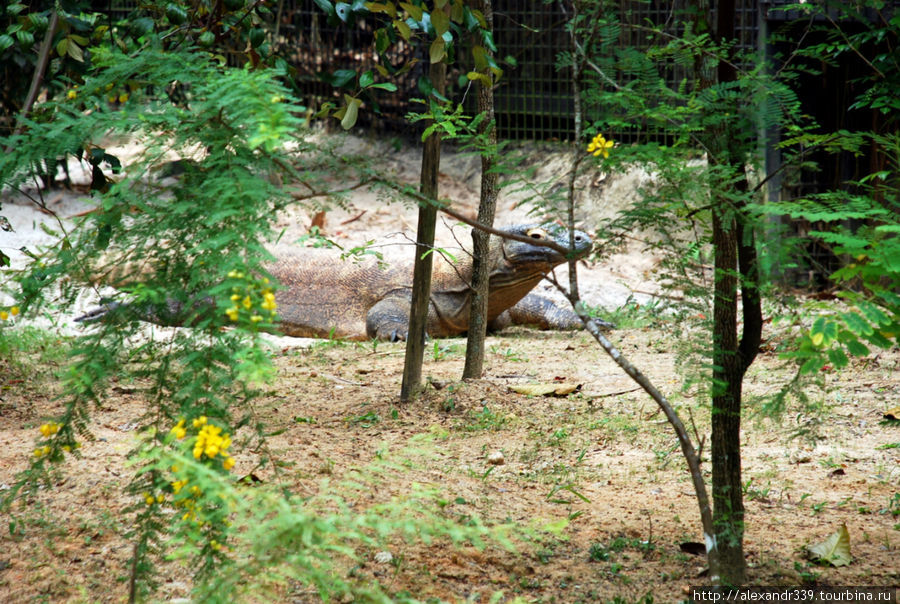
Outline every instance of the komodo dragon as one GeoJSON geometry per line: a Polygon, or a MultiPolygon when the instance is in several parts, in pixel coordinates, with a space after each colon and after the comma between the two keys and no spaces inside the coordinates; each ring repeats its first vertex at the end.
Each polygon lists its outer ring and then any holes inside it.
{"type": "MultiPolygon", "coordinates": [[[[412,266],[407,264],[380,269],[375,262],[356,264],[351,262],[335,263],[334,256],[309,255],[305,252],[279,257],[275,264],[266,268],[279,280],[283,287],[276,295],[281,331],[290,336],[396,340],[406,338],[411,296],[412,266]]],[[[550,248],[492,236],[489,256],[490,268],[488,303],[488,323],[493,330],[511,323],[537,325],[542,328],[571,329],[583,325],[575,313],[537,294],[528,294],[553,268],[566,260],[565,256],[550,248]]],[[[427,333],[434,338],[458,335],[467,331],[470,309],[472,258],[467,254],[457,260],[455,265],[439,254],[434,255],[427,333]]],[[[506,231],[538,240],[550,239],[563,246],[568,246],[568,231],[562,228],[536,225],[510,226],[506,231]]],[[[585,232],[575,231],[576,257],[585,257],[593,243],[585,232]]]]}
{"type": "MultiPolygon", "coordinates": [[[[410,308],[412,273],[412,263],[399,263],[383,268],[374,260],[358,262],[342,261],[326,250],[291,250],[277,249],[275,262],[264,267],[283,285],[276,293],[280,332],[287,336],[325,338],[398,340],[406,338],[410,308]]],[[[510,324],[530,324],[545,329],[573,329],[583,324],[574,312],[541,295],[529,293],[553,268],[566,261],[565,256],[551,248],[492,236],[489,257],[491,263],[488,300],[488,326],[495,330],[510,324]]],[[[467,332],[470,306],[472,259],[467,253],[454,264],[439,254],[434,254],[427,332],[430,337],[445,337],[467,332]]],[[[568,230],[556,226],[521,225],[506,228],[509,232],[539,240],[551,240],[567,248],[569,239],[568,230]]],[[[575,231],[576,258],[585,257],[593,244],[587,233],[575,231]]],[[[105,313],[102,308],[77,320],[94,320],[105,313]]]]}

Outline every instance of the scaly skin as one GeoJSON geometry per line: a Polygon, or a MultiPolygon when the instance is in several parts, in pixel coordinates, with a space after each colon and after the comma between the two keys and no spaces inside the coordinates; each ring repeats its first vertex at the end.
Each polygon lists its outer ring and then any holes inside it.
{"type": "MultiPolygon", "coordinates": [[[[274,265],[267,267],[284,287],[276,293],[281,330],[285,335],[311,337],[335,337],[358,340],[376,338],[386,340],[405,339],[409,315],[412,275],[412,263],[380,269],[375,261],[356,264],[337,260],[333,254],[311,253],[317,250],[306,250],[280,256],[274,265]]],[[[547,299],[529,292],[554,267],[566,261],[565,256],[547,247],[493,237],[490,254],[491,266],[488,301],[488,323],[496,328],[509,323],[536,323],[550,328],[565,329],[580,327],[581,323],[573,311],[560,308],[547,299]],[[535,313],[535,309],[543,309],[543,317],[535,313]],[[514,308],[524,298],[522,308],[514,308]],[[503,313],[512,308],[508,317],[503,313]]],[[[444,337],[462,334],[468,329],[472,259],[467,255],[458,259],[455,265],[440,255],[435,254],[427,332],[432,337],[444,337]]],[[[505,230],[536,239],[550,239],[563,246],[568,246],[568,232],[563,228],[521,224],[505,230]]],[[[591,241],[586,233],[576,231],[576,257],[583,257],[590,251],[591,241]]]]}
{"type": "MultiPolygon", "coordinates": [[[[383,268],[374,260],[359,262],[341,261],[333,251],[313,249],[293,250],[278,249],[275,254],[277,261],[265,267],[283,286],[276,293],[280,332],[287,336],[324,338],[397,340],[406,338],[409,318],[412,277],[412,262],[398,263],[383,268]]],[[[566,261],[565,255],[547,247],[492,236],[489,258],[491,264],[488,299],[488,326],[495,330],[510,324],[531,324],[546,329],[576,329],[583,325],[575,313],[538,294],[529,293],[552,269],[566,261]]],[[[435,253],[427,330],[430,337],[446,337],[465,333],[468,328],[472,258],[464,253],[455,264],[435,253]]],[[[549,240],[568,248],[569,232],[557,226],[519,225],[505,229],[510,232],[537,240],[549,240]]],[[[165,309],[153,311],[139,311],[143,320],[170,325],[181,325],[182,305],[170,300],[165,309]]],[[[103,279],[107,284],[120,285],[134,280],[136,273],[128,267],[118,266],[103,279]]],[[[585,257],[593,244],[586,232],[576,231],[576,258],[585,257]]],[[[114,303],[76,320],[97,321],[119,305],[114,303]]]]}

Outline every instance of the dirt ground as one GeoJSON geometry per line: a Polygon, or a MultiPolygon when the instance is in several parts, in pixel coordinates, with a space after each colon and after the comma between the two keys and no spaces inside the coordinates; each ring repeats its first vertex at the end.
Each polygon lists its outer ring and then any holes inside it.
{"type": "MultiPolygon", "coordinates": [[[[315,493],[324,477],[334,481],[386,454],[400,455],[415,436],[430,435],[430,455],[418,456],[371,495],[383,501],[418,483],[445,490],[449,515],[477,516],[489,524],[510,521],[537,529],[531,539],[517,541],[515,551],[398,541],[389,545],[395,563],[382,564],[366,551],[356,574],[376,578],[391,592],[455,602],[487,602],[495,592],[533,602],[633,602],[651,593],[657,603],[685,600],[688,585],[704,585],[705,557],[682,552],[681,543],[702,541],[696,500],[673,434],[653,404],[584,332],[555,333],[516,328],[489,337],[483,379],[461,383],[465,339],[433,341],[423,370],[432,384],[418,402],[398,403],[403,344],[354,344],[275,338],[277,378],[258,405],[257,414],[272,426],[271,449],[289,464],[281,477],[295,493],[315,493]],[[578,392],[562,397],[530,397],[510,391],[510,386],[558,381],[580,385],[578,392]],[[500,451],[505,463],[492,466],[487,457],[500,451]]],[[[900,353],[892,350],[825,374],[826,389],[810,392],[820,409],[814,416],[795,408],[776,421],[758,417],[758,406],[748,404],[742,442],[747,518],[746,549],[751,585],[899,585],[900,428],[881,419],[897,402],[900,353]],[[844,524],[850,533],[853,563],[839,568],[816,565],[804,557],[804,547],[823,540],[844,524]],[[819,427],[817,440],[791,439],[791,435],[814,422],[819,427]]],[[[58,484],[29,498],[15,510],[25,533],[0,532],[0,602],[118,602],[126,599],[130,545],[121,534],[129,527],[120,511],[130,503],[120,490],[130,479],[125,457],[137,438],[135,426],[146,404],[132,388],[116,387],[93,415],[95,440],[84,444],[81,459],[69,459],[58,484]]],[[[22,374],[0,365],[0,489],[6,489],[27,463],[39,425],[62,410],[55,361],[22,374]]],[[[611,339],[686,412],[691,408],[700,434],[709,434],[705,401],[682,395],[675,367],[676,344],[663,327],[616,329],[611,339]]],[[[327,213],[324,231],[343,244],[371,239],[405,245],[415,226],[415,209],[380,205],[374,193],[359,192],[350,208],[327,213]]],[[[636,247],[581,272],[585,298],[612,310],[634,295],[641,301],[654,292],[651,257],[636,247]]],[[[471,209],[478,201],[477,159],[450,155],[443,167],[442,192],[471,209]]],[[[41,242],[39,222],[48,218],[21,199],[4,194],[2,213],[11,219],[17,239],[2,241],[5,252],[41,242]]],[[[749,396],[772,395],[791,377],[772,350],[777,341],[758,358],[745,381],[749,396]]],[[[414,148],[386,154],[382,143],[360,140],[353,143],[404,181],[418,180],[414,148]]],[[[585,184],[585,226],[624,199],[625,177],[597,186],[585,184]]],[[[159,600],[177,601],[190,595],[189,570],[174,563],[166,565],[159,600]]],[[[82,307],[30,321],[65,336],[79,329],[70,322],[82,307]]],[[[57,212],[69,217],[89,205],[78,194],[50,192],[57,212]]],[[[289,238],[304,232],[313,217],[298,209],[281,218],[289,238]]],[[[523,221],[526,209],[506,198],[499,224],[523,221]]],[[[317,597],[299,588],[284,594],[284,602],[315,602],[317,597]]],[[[557,155],[540,158],[546,172],[562,174],[557,155]]],[[[238,476],[251,470],[252,460],[236,451],[238,476]]],[[[455,243],[451,230],[443,226],[439,238],[448,245],[455,243]]],[[[84,307],[97,302],[86,294],[84,307]]]]}

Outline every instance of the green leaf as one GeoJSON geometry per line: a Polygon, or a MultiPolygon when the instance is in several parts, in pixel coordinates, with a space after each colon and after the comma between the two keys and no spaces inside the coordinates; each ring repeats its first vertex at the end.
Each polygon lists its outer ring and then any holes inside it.
{"type": "Polygon", "coordinates": [[[848,351],[855,356],[860,356],[860,357],[868,355],[870,351],[867,347],[856,339],[855,338],[851,339],[847,338],[844,342],[844,344],[848,351]]]}
{"type": "Polygon", "coordinates": [[[827,346],[831,344],[837,336],[838,331],[838,327],[836,323],[824,317],[818,317],[811,328],[810,335],[813,345],[817,347],[822,346],[827,346]]]}
{"type": "Polygon", "coordinates": [[[475,45],[471,48],[476,71],[484,71],[488,69],[488,62],[485,49],[481,46],[475,45]]]}
{"type": "Polygon", "coordinates": [[[202,46],[207,47],[211,46],[215,40],[215,34],[211,31],[205,31],[200,35],[198,39],[198,43],[202,46]]]}
{"type": "Polygon", "coordinates": [[[376,52],[381,56],[386,51],[390,44],[390,38],[385,28],[380,28],[376,31],[375,42],[376,52]]]}
{"type": "Polygon", "coordinates": [[[144,36],[151,33],[154,29],[155,24],[152,18],[148,17],[142,17],[134,20],[131,24],[131,29],[136,37],[144,36]]]}
{"type": "Polygon", "coordinates": [[[398,88],[395,84],[388,82],[384,82],[382,83],[377,83],[370,86],[370,88],[382,89],[387,91],[394,92],[398,90],[398,88]]]}
{"type": "Polygon", "coordinates": [[[430,13],[431,21],[436,33],[436,37],[440,37],[449,30],[450,20],[447,14],[443,10],[437,9],[430,13]]]}
{"type": "Polygon", "coordinates": [[[418,22],[422,21],[423,15],[423,11],[422,7],[409,3],[403,2],[399,2],[400,6],[408,13],[411,18],[418,22]]]}
{"type": "Polygon", "coordinates": [[[0,52],[2,52],[14,45],[15,41],[10,35],[6,34],[0,34],[0,52]]]}
{"type": "Polygon", "coordinates": [[[28,14],[28,19],[32,26],[39,31],[43,31],[48,25],[48,17],[42,13],[34,12],[28,14]]]}
{"type": "Polygon", "coordinates": [[[839,348],[835,348],[828,351],[828,356],[833,365],[835,369],[840,369],[845,367],[849,364],[849,360],[843,350],[839,348]]]}
{"type": "Polygon", "coordinates": [[[165,8],[166,16],[171,24],[179,25],[187,21],[188,15],[186,8],[174,2],[169,2],[165,8]]]}
{"type": "Polygon", "coordinates": [[[876,325],[881,326],[891,324],[891,319],[876,305],[866,302],[860,302],[858,306],[868,320],[876,325]]]}
{"type": "Polygon", "coordinates": [[[801,366],[800,373],[803,374],[812,374],[817,373],[824,367],[825,363],[824,358],[818,356],[810,358],[801,366]]]}
{"type": "MultiPolygon", "coordinates": [[[[68,38],[61,38],[56,47],[56,52],[60,57],[64,57],[67,53],[68,42],[68,38]]],[[[0,47],[2,47],[2,44],[0,44],[0,47]]],[[[2,51],[2,48],[0,48],[0,51],[2,51]]]]}
{"type": "Polygon", "coordinates": [[[846,313],[842,313],[841,316],[849,330],[853,332],[854,334],[863,336],[871,334],[874,330],[869,322],[865,320],[862,316],[855,312],[848,312],[846,313]]]}
{"type": "Polygon", "coordinates": [[[35,40],[34,35],[29,31],[20,29],[16,32],[16,36],[20,44],[27,49],[34,45],[35,40]]]}
{"type": "Polygon", "coordinates": [[[67,54],[74,60],[80,62],[84,61],[83,53],[81,49],[74,41],[70,41],[67,47],[67,54]]]}
{"type": "Polygon", "coordinates": [[[482,38],[485,46],[492,52],[496,53],[497,49],[492,33],[486,30],[482,31],[482,38]]]}
{"type": "Polygon", "coordinates": [[[335,16],[335,9],[331,2],[327,0],[314,0],[314,3],[329,17],[335,16]]]}
{"type": "Polygon", "coordinates": [[[341,125],[344,130],[350,130],[355,124],[358,117],[358,110],[362,102],[361,100],[345,94],[345,100],[347,101],[346,110],[341,120],[341,125]]]}
{"type": "Polygon", "coordinates": [[[356,71],[349,69],[341,69],[331,73],[330,80],[331,84],[336,87],[343,87],[345,86],[356,78],[356,71]]]}
{"type": "Polygon", "coordinates": [[[441,38],[436,38],[431,44],[429,53],[430,61],[432,64],[440,62],[444,57],[446,53],[445,50],[445,41],[441,38]]]}
{"type": "Polygon", "coordinates": [[[406,22],[401,20],[396,20],[393,24],[397,31],[404,40],[409,41],[411,37],[411,28],[406,22]]]}
{"type": "Polygon", "coordinates": [[[836,567],[848,565],[852,562],[849,533],[845,525],[842,524],[840,528],[822,542],[808,547],[808,550],[815,560],[828,563],[836,567]]]}
{"type": "Polygon", "coordinates": [[[374,83],[374,75],[372,70],[367,70],[360,75],[359,80],[359,86],[362,88],[366,88],[370,86],[374,83]]]}

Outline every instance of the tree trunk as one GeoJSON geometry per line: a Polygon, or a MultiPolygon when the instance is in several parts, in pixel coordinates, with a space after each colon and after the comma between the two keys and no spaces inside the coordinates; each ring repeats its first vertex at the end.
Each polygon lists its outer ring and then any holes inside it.
{"type": "MultiPolygon", "coordinates": [[[[487,232],[477,229],[472,229],[473,257],[472,291],[463,379],[480,378],[483,372],[484,346],[486,332],[489,274],[489,248],[490,236],[487,232]]],[[[480,201],[477,220],[482,225],[493,226],[496,204],[499,188],[498,174],[492,172],[496,162],[494,147],[497,141],[494,119],[494,98],[492,86],[486,86],[479,80],[477,87],[478,112],[485,115],[485,119],[481,122],[480,133],[487,133],[489,149],[481,150],[481,182],[480,201]]],[[[490,0],[477,0],[471,4],[484,15],[488,31],[492,31],[493,19],[492,9],[490,0]]],[[[491,77],[489,70],[487,76],[491,77]]]]}
{"type": "MultiPolygon", "coordinates": [[[[720,133],[713,148],[717,156],[710,160],[728,166],[730,173],[740,176],[731,187],[741,201],[731,204],[725,199],[719,199],[713,211],[713,241],[715,248],[714,353],[711,449],[712,453],[712,489],[714,513],[716,555],[710,556],[711,578],[715,584],[740,585],[745,581],[746,567],[743,550],[744,514],[742,491],[740,427],[743,377],[756,357],[761,339],[762,315],[758,284],[758,266],[753,227],[743,212],[749,190],[745,167],[745,158],[750,150],[740,147],[747,133],[726,130],[720,133]],[[738,278],[742,294],[743,328],[740,343],[737,339],[737,308],[738,278]]],[[[735,1],[727,0],[717,4],[717,37],[721,40],[734,40],[735,1]]],[[[716,76],[719,83],[736,81],[738,76],[734,63],[719,61],[716,76]]]]}
{"type": "Polygon", "coordinates": [[[711,446],[713,517],[715,529],[715,552],[710,552],[710,576],[714,584],[740,585],[743,581],[745,565],[742,546],[744,513],[742,497],[740,441],[742,378],[741,361],[738,354],[737,329],[737,226],[732,210],[721,201],[713,211],[713,240],[715,251],[713,385],[711,429],[711,446]]]}
{"type": "MultiPolygon", "coordinates": [[[[400,400],[405,402],[415,397],[420,389],[425,343],[427,317],[430,301],[430,293],[432,269],[432,253],[436,226],[437,208],[436,204],[420,205],[418,219],[416,249],[414,262],[413,285],[408,333],[400,400]]],[[[426,140],[424,144],[420,186],[422,194],[430,200],[438,200],[438,176],[440,161],[440,134],[434,131],[426,140]]],[[[445,93],[446,64],[442,61],[430,65],[429,76],[435,91],[442,95],[445,93]]]]}

